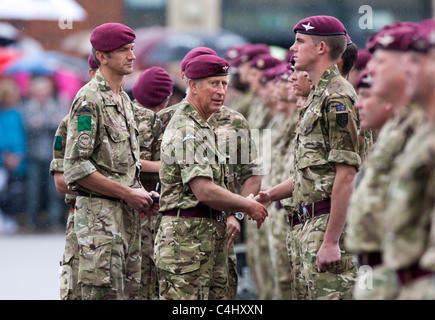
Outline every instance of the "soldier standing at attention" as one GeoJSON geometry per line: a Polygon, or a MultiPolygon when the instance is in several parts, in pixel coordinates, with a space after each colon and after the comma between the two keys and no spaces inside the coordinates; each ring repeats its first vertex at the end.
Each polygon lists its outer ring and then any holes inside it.
{"type": "Polygon", "coordinates": [[[346,47],[346,30],[340,21],[330,16],[314,16],[301,20],[294,28],[295,42],[290,49],[294,52],[295,68],[306,71],[313,85],[309,96],[301,111],[300,120],[295,131],[294,169],[291,178],[259,195],[257,199],[265,204],[292,196],[300,222],[303,226],[298,239],[301,256],[301,284],[306,290],[308,299],[351,299],[354,284],[356,268],[353,264],[351,255],[341,249],[348,204],[353,188],[353,179],[361,163],[358,134],[359,130],[357,116],[354,104],[357,96],[352,85],[341,76],[336,65],[346,47]]]}
{"type": "Polygon", "coordinates": [[[409,49],[405,54],[404,64],[407,80],[407,92],[411,101],[418,105],[424,111],[424,122],[415,128],[414,134],[410,137],[400,154],[396,157],[391,172],[391,180],[387,198],[387,205],[383,215],[383,233],[382,260],[386,267],[394,271],[399,283],[397,300],[435,300],[434,276],[435,272],[435,161],[435,43],[435,19],[428,19],[419,23],[412,34],[408,36],[409,49]]]}
{"type": "MultiPolygon", "coordinates": [[[[160,67],[156,67],[147,68],[139,77],[133,85],[132,92],[135,99],[133,102],[134,106],[135,118],[137,122],[139,147],[140,151],[140,160],[142,165],[140,177],[142,184],[146,190],[152,190],[159,191],[159,180],[158,173],[160,165],[160,151],[161,139],[163,135],[161,129],[161,122],[155,113],[166,107],[172,94],[173,82],[167,71],[160,67]]],[[[141,213],[141,245],[142,257],[141,280],[140,299],[158,299],[158,291],[157,272],[154,262],[154,242],[156,233],[161,219],[161,215],[152,215],[141,213]]]]}
{"type": "Polygon", "coordinates": [[[161,150],[161,158],[160,179],[162,184],[160,204],[160,211],[163,215],[155,243],[155,259],[158,270],[160,299],[227,299],[228,293],[227,278],[228,274],[227,253],[226,247],[228,242],[224,211],[231,212],[244,212],[257,222],[259,228],[267,215],[266,208],[254,200],[252,195],[246,198],[226,190],[225,185],[224,164],[218,161],[222,156],[217,149],[214,129],[207,121],[211,115],[222,107],[228,83],[228,63],[223,59],[213,55],[201,55],[189,61],[186,66],[185,75],[188,79],[189,89],[187,95],[173,116],[164,133],[161,150]]]}
{"type": "Polygon", "coordinates": [[[157,209],[150,195],[141,185],[139,179],[140,168],[137,132],[132,104],[122,87],[126,75],[133,71],[133,62],[135,58],[133,51],[135,35],[132,29],[122,24],[114,23],[106,23],[94,29],[90,37],[94,57],[100,68],[93,79],[81,89],[74,99],[69,116],[64,165],[64,179],[70,190],[78,192],[74,222],[74,226],[80,248],[78,281],[81,286],[83,299],[139,299],[141,262],[140,241],[140,222],[139,211],[152,211],[157,209]]]}

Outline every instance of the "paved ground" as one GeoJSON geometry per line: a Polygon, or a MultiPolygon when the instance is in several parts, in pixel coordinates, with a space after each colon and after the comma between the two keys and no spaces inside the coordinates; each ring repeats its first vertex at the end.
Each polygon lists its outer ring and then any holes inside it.
{"type": "Polygon", "coordinates": [[[65,242],[65,236],[63,232],[58,234],[28,235],[0,236],[0,300],[59,300],[59,262],[62,256],[65,242]]]}

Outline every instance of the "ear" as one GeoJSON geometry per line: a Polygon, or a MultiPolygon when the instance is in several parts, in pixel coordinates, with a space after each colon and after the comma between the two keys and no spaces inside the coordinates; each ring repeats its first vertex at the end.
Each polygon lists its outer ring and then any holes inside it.
{"type": "Polygon", "coordinates": [[[100,62],[101,65],[106,64],[107,64],[107,62],[108,58],[106,53],[100,51],[96,51],[95,56],[96,54],[96,57],[100,62]]]}
{"type": "Polygon", "coordinates": [[[318,54],[321,55],[326,54],[326,53],[328,49],[328,48],[325,42],[324,41],[320,41],[320,43],[318,45],[318,54]]]}
{"type": "Polygon", "coordinates": [[[191,79],[189,79],[188,84],[191,92],[196,95],[198,91],[198,84],[195,80],[191,79]]]}

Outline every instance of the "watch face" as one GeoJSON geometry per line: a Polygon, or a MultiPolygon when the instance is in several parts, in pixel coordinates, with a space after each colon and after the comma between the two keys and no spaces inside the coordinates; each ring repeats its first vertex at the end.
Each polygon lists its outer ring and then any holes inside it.
{"type": "Polygon", "coordinates": [[[243,220],[244,216],[243,213],[239,212],[235,212],[235,214],[234,214],[237,219],[239,220],[243,220]]]}

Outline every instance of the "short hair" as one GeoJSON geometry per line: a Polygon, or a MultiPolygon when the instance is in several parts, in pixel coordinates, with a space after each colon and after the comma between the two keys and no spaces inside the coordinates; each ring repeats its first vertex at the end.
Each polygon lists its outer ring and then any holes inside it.
{"type": "Polygon", "coordinates": [[[97,50],[93,48],[92,49],[92,54],[94,59],[98,66],[99,68],[101,64],[99,60],[97,59],[96,54],[97,50]]]}
{"type": "Polygon", "coordinates": [[[343,76],[347,76],[355,65],[357,58],[358,51],[358,47],[353,43],[349,44],[348,44],[344,52],[341,57],[342,61],[343,61],[342,70],[343,76]]]}
{"type": "Polygon", "coordinates": [[[317,45],[321,42],[325,42],[329,49],[329,56],[332,61],[338,61],[341,57],[345,50],[347,45],[347,40],[345,35],[322,36],[318,35],[311,35],[313,39],[314,44],[317,45]]]}

